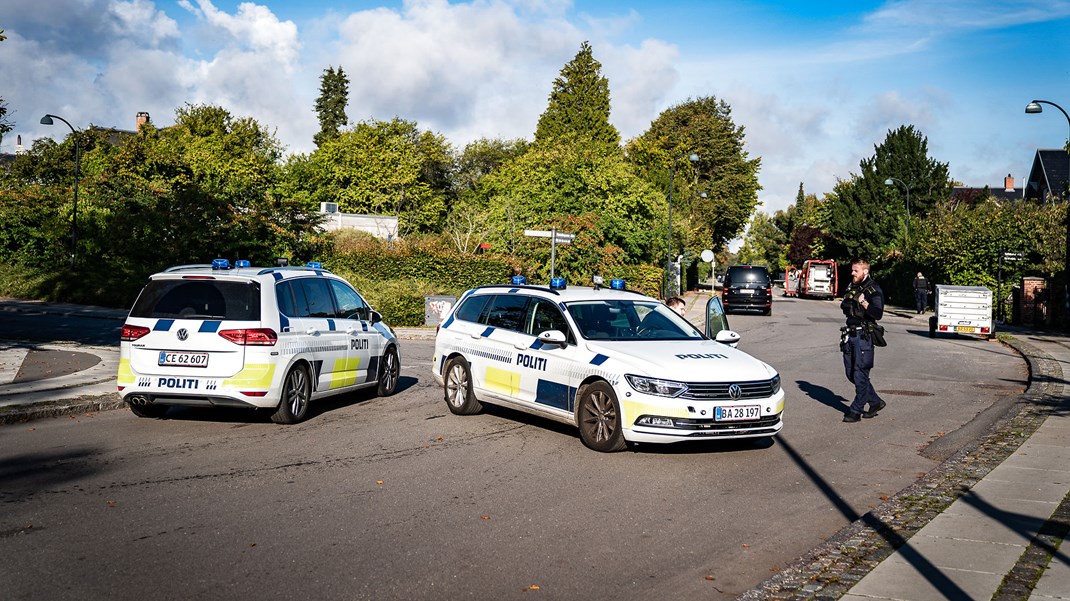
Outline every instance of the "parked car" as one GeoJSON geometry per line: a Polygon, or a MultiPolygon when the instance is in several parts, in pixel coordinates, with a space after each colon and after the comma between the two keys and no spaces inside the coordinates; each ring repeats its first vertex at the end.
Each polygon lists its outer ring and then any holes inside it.
{"type": "Polygon", "coordinates": [[[630,442],[652,443],[774,436],[781,430],[785,396],[776,369],[734,347],[740,335],[728,329],[718,301],[706,309],[717,324],[713,340],[656,299],[623,288],[623,282],[610,288],[566,287],[562,279],[548,286],[494,285],[467,291],[438,329],[431,369],[435,380],[443,386],[445,403],[453,414],[464,415],[480,412],[483,402],[505,406],[578,427],[582,443],[598,452],[622,450],[630,442]]]}
{"type": "Polygon", "coordinates": [[[765,315],[770,315],[772,310],[772,280],[767,267],[747,264],[729,266],[726,271],[722,293],[722,299],[725,312],[759,312],[765,315]]]}
{"type": "Polygon", "coordinates": [[[271,408],[273,422],[296,423],[304,418],[311,400],[373,386],[381,396],[395,393],[400,369],[398,340],[382,318],[346,280],[313,263],[306,267],[253,267],[239,260],[234,268],[224,258],[207,265],[177,266],[151,276],[135,302],[122,329],[117,383],[119,394],[138,417],[159,417],[174,405],[216,407],[271,408]]]}

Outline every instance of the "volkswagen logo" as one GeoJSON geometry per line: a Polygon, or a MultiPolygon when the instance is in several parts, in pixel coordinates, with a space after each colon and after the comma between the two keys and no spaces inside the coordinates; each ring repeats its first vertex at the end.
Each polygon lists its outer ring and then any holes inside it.
{"type": "MultiPolygon", "coordinates": [[[[186,341],[188,337],[188,331],[184,328],[180,328],[177,332],[177,338],[181,341],[186,341]]],[[[738,392],[738,385],[736,388],[738,392]]],[[[737,396],[733,398],[739,398],[737,396]]]]}
{"type": "Polygon", "coordinates": [[[732,399],[737,400],[742,396],[742,390],[738,384],[731,384],[728,390],[729,395],[732,399]]]}

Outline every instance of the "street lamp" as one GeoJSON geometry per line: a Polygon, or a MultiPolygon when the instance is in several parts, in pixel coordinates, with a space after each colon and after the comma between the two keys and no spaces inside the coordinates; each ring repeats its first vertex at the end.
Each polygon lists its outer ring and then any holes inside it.
{"type": "Polygon", "coordinates": [[[912,185],[912,181],[909,185],[897,178],[890,177],[885,180],[885,185],[893,186],[893,182],[897,182],[906,188],[906,231],[905,240],[907,248],[909,248],[909,232],[910,210],[910,189],[912,185]]]}
{"type": "MultiPolygon", "coordinates": [[[[1064,268],[1064,327],[1070,331],[1070,286],[1070,251],[1070,211],[1068,211],[1067,218],[1066,250],[1064,268]]],[[[1070,116],[1062,107],[1055,103],[1045,100],[1033,99],[1025,108],[1025,113],[1030,114],[1036,114],[1044,112],[1040,104],[1047,104],[1056,108],[1065,116],[1070,127],[1070,116]]],[[[1068,175],[1070,175],[1070,136],[1068,136],[1067,144],[1068,160],[1068,175]]],[[[1067,193],[1068,200],[1070,198],[1070,189],[1067,193]]]]}
{"type": "MultiPolygon", "coordinates": [[[[668,288],[669,276],[672,265],[672,219],[673,197],[673,184],[675,163],[686,155],[681,155],[670,162],[670,175],[668,201],[668,228],[667,251],[667,258],[665,268],[665,273],[663,279],[663,298],[668,298],[669,292],[668,288]]],[[[696,164],[700,159],[697,154],[692,153],[686,156],[688,160],[696,164]]]]}
{"type": "Polygon", "coordinates": [[[77,213],[78,191],[80,168],[80,147],[76,129],[67,121],[61,117],[51,114],[46,114],[39,122],[44,125],[54,125],[53,119],[58,119],[67,125],[71,130],[74,136],[75,148],[75,170],[73,194],[73,206],[71,230],[71,246],[70,265],[73,270],[75,264],[77,233],[77,213]]]}

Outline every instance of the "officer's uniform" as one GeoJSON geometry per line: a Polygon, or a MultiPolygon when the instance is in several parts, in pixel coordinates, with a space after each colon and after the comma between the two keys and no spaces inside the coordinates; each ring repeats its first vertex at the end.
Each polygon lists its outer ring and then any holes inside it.
{"type": "Polygon", "coordinates": [[[850,407],[849,417],[861,415],[868,417],[876,415],[876,411],[884,406],[884,402],[877,394],[870,381],[870,371],[874,364],[874,330],[883,315],[884,303],[883,291],[869,275],[859,284],[850,283],[840,307],[846,316],[846,326],[841,329],[841,345],[846,376],[855,386],[855,398],[850,407]],[[860,302],[864,299],[869,304],[864,310],[860,302]],[[864,411],[867,403],[870,409],[869,414],[864,411]]]}

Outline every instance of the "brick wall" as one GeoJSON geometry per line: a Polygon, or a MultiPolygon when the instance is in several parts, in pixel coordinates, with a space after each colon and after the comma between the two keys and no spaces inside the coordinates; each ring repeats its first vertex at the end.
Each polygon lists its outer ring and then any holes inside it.
{"type": "Polygon", "coordinates": [[[1020,310],[1019,314],[1023,325],[1037,325],[1044,324],[1050,309],[1050,304],[1048,300],[1048,289],[1046,280],[1038,277],[1023,277],[1021,283],[1020,310]]]}

